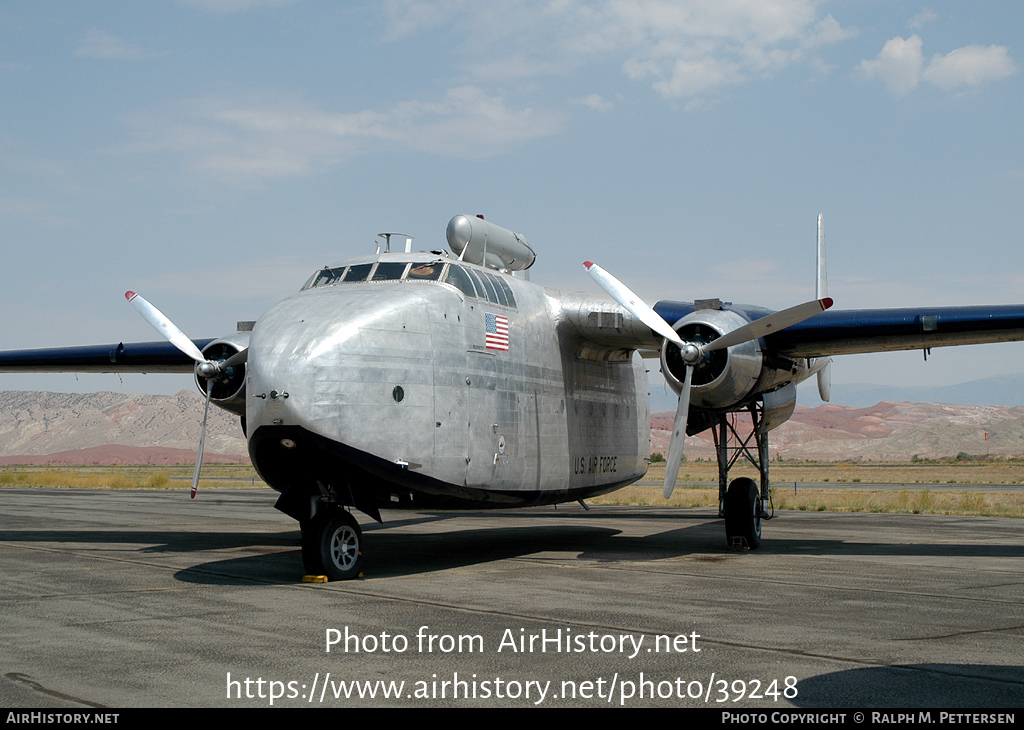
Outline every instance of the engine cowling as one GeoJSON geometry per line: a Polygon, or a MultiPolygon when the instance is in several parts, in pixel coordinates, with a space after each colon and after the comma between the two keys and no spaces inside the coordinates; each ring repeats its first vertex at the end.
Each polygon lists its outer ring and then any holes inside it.
{"type": "MultiPolygon", "coordinates": [[[[738,404],[752,392],[762,372],[763,356],[756,339],[729,348],[707,353],[694,367],[691,383],[690,406],[709,409],[723,409],[738,404]]],[[[673,327],[684,341],[708,343],[730,331],[747,324],[747,320],[736,312],[714,309],[706,309],[693,312],[679,320],[673,327]]],[[[681,390],[685,374],[685,366],[678,346],[666,341],[662,348],[661,359],[662,371],[669,384],[678,394],[681,390]]]]}
{"type": "MultiPolygon", "coordinates": [[[[195,381],[200,392],[205,396],[207,392],[207,387],[213,387],[211,401],[218,406],[241,416],[245,416],[245,395],[246,367],[244,363],[226,369],[216,377],[209,380],[196,376],[195,381]]],[[[248,346],[250,332],[237,332],[231,335],[216,339],[205,347],[202,352],[206,359],[223,362],[248,346]]]]}

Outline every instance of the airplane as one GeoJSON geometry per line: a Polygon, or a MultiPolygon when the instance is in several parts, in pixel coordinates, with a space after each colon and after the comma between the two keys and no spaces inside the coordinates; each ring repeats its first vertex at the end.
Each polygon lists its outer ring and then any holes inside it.
{"type": "Polygon", "coordinates": [[[279,495],[275,507],[299,521],[305,572],[343,581],[361,575],[365,542],[353,509],[381,522],[380,509],[499,509],[579,501],[624,487],[644,476],[650,463],[649,392],[644,358],[658,358],[667,381],[679,398],[666,467],[665,497],[674,489],[686,437],[710,429],[715,439],[719,476],[719,512],[730,548],[758,549],[764,520],[772,518],[768,449],[769,432],[790,418],[796,405],[796,384],[816,376],[822,400],[830,399],[830,359],[836,355],[1024,340],[1024,305],[831,311],[827,289],[823,224],[818,216],[816,298],[780,312],[718,300],[662,301],[650,307],[611,274],[589,261],[583,265],[608,296],[550,291],[528,279],[536,255],[523,236],[476,216],[456,215],[447,226],[448,250],[412,252],[409,236],[403,251],[391,251],[392,233],[381,233],[376,252],[318,268],[296,294],[273,306],[255,322],[240,322],[236,331],[214,339],[191,340],[155,307],[131,290],[125,297],[166,341],[0,352],[0,372],[192,372],[206,403],[192,486],[196,494],[210,403],[238,415],[256,471],[279,495]],[[743,457],[759,471],[760,484],[745,476],[728,482],[729,469],[743,457]],[[751,432],[739,433],[730,415],[749,412],[751,432]]]}

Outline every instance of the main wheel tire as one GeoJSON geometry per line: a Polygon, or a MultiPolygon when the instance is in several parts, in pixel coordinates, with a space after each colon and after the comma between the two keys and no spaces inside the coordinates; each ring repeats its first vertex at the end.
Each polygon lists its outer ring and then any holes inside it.
{"type": "Polygon", "coordinates": [[[761,539],[761,519],[759,515],[759,490],[757,485],[751,478],[737,478],[728,486],[725,502],[725,522],[727,542],[730,548],[739,548],[758,549],[761,539]]]}
{"type": "Polygon", "coordinates": [[[332,581],[353,579],[359,576],[362,562],[361,544],[362,540],[361,530],[357,522],[349,512],[338,509],[324,511],[302,528],[302,552],[303,562],[306,572],[313,575],[325,575],[332,581]]]}

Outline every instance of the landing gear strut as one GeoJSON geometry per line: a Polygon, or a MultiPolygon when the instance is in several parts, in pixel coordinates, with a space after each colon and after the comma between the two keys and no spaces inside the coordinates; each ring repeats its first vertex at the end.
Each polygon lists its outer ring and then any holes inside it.
{"type": "Polygon", "coordinates": [[[353,579],[359,576],[362,562],[361,544],[362,536],[358,523],[350,513],[340,508],[322,509],[313,519],[303,524],[301,544],[303,562],[306,573],[314,575],[325,575],[332,581],[353,579]]]}
{"type": "Polygon", "coordinates": [[[731,549],[756,549],[760,546],[762,521],[772,518],[769,471],[768,431],[763,429],[763,403],[757,402],[749,407],[751,419],[751,432],[742,438],[737,431],[735,423],[729,420],[729,414],[715,414],[712,429],[716,447],[719,476],[719,517],[725,517],[727,543],[731,549]],[[728,484],[729,470],[742,455],[760,472],[760,489],[754,480],[747,478],[739,478],[728,484]]]}

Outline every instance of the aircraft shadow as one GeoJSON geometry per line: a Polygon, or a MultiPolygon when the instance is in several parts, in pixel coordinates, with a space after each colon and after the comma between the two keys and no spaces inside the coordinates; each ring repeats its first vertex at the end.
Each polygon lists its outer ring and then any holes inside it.
{"type": "MultiPolygon", "coordinates": [[[[390,522],[363,524],[367,541],[366,577],[384,578],[440,571],[551,552],[572,553],[575,560],[602,563],[640,563],[689,556],[706,561],[721,561],[743,556],[725,550],[723,525],[710,511],[692,512],[570,512],[563,510],[556,512],[501,512],[504,526],[491,524],[477,528],[448,531],[398,531],[400,527],[421,527],[454,519],[492,518],[496,513],[423,513],[390,522]],[[626,536],[613,522],[631,519],[656,520],[668,529],[641,536],[626,536]],[[508,526],[521,520],[530,520],[533,524],[508,526]]],[[[200,553],[228,549],[249,549],[259,554],[198,564],[175,573],[177,580],[200,584],[295,583],[302,572],[298,530],[247,532],[96,530],[73,531],[0,529],[0,541],[39,543],[87,543],[124,546],[124,552],[143,555],[200,553]]],[[[910,544],[852,542],[836,539],[784,539],[768,536],[759,554],[839,556],[1024,558],[1024,545],[1007,543],[982,545],[965,543],[910,544]]]]}
{"type": "MultiPolygon", "coordinates": [[[[553,552],[574,553],[573,559],[590,562],[616,563],[626,561],[651,561],[678,556],[693,551],[704,553],[722,541],[717,526],[695,525],[643,537],[623,537],[618,529],[604,526],[563,525],[492,527],[432,533],[390,533],[378,526],[363,533],[370,534],[364,571],[368,579],[381,579],[436,572],[553,552]]],[[[281,582],[294,583],[301,568],[301,554],[289,552],[269,556],[256,556],[206,563],[177,573],[176,578],[189,582],[223,583],[235,580],[277,582],[275,575],[280,559],[289,563],[285,573],[278,573],[281,582]]],[[[555,560],[568,559],[559,555],[555,560]]]]}
{"type": "MultiPolygon", "coordinates": [[[[962,664],[918,664],[862,668],[823,674],[798,682],[798,696],[790,701],[799,707],[810,708],[859,707],[882,708],[952,708],[956,707],[1019,708],[1024,700],[1024,667],[962,664]]],[[[931,722],[939,722],[938,714],[933,713],[931,722]]]]}
{"type": "Polygon", "coordinates": [[[126,550],[143,554],[200,552],[219,549],[253,547],[269,547],[293,544],[298,541],[288,532],[226,532],[147,530],[0,530],[0,541],[35,543],[77,543],[110,545],[121,544],[129,546],[126,550]]]}

